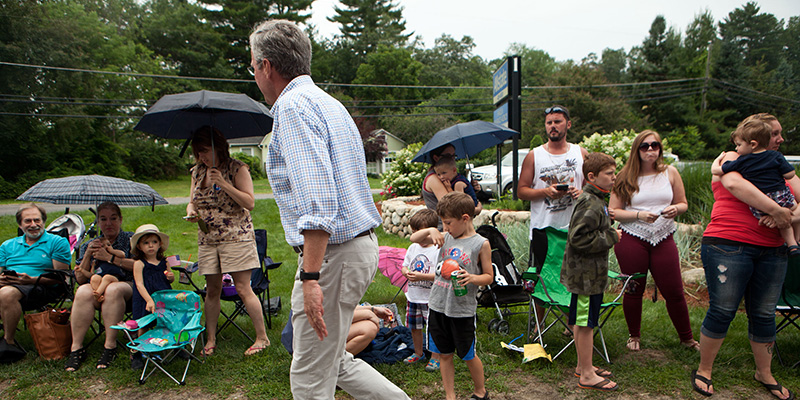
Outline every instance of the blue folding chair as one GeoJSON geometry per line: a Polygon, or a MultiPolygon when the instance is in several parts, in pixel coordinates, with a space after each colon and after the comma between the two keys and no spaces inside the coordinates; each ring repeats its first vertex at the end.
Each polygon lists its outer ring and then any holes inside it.
{"type": "Polygon", "coordinates": [[[203,362],[193,354],[200,333],[205,329],[201,324],[202,309],[200,296],[192,291],[174,290],[163,290],[151,294],[156,306],[156,311],[140,319],[113,326],[112,329],[124,330],[130,341],[127,345],[131,349],[140,351],[146,360],[139,382],[142,385],[156,370],[160,370],[172,379],[177,384],[184,385],[187,372],[192,359],[203,362]],[[170,362],[181,353],[185,353],[186,363],[180,382],[164,368],[170,362]],[[131,333],[154,323],[153,327],[141,336],[137,338],[132,337],[131,333]]]}

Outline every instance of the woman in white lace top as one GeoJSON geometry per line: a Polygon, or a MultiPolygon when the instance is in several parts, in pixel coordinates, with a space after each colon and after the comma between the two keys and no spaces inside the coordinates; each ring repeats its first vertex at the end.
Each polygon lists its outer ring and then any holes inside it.
{"type": "MultiPolygon", "coordinates": [[[[645,273],[649,271],[666,302],[666,308],[682,344],[690,348],[699,349],[699,344],[693,337],[683,287],[678,250],[672,236],[676,229],[674,218],[687,210],[688,206],[682,180],[676,168],[663,163],[663,151],[660,137],[656,131],[644,130],[634,140],[629,159],[618,175],[609,203],[610,212],[619,223],[623,233],[620,241],[614,248],[622,272],[626,274],[645,273]]],[[[623,308],[630,335],[626,346],[633,351],[640,351],[642,300],[647,278],[637,279],[634,290],[624,295],[623,308]]]]}

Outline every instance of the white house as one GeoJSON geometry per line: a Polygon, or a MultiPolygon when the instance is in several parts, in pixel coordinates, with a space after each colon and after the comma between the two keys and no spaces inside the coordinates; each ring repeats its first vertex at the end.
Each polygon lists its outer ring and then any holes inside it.
{"type": "MultiPolygon", "coordinates": [[[[383,136],[387,145],[387,152],[381,160],[367,163],[367,173],[381,174],[389,170],[394,162],[395,154],[407,146],[406,142],[387,131],[383,129],[379,129],[373,132],[375,136],[383,136]]],[[[271,132],[262,137],[252,137],[232,139],[228,140],[230,147],[230,153],[242,152],[249,155],[259,157],[263,165],[266,158],[267,148],[271,138],[271,132]]]]}
{"type": "Polygon", "coordinates": [[[381,160],[367,163],[367,173],[381,174],[389,170],[394,162],[395,154],[407,146],[406,142],[389,132],[383,129],[379,129],[372,132],[375,137],[383,136],[386,143],[387,152],[381,160]]]}

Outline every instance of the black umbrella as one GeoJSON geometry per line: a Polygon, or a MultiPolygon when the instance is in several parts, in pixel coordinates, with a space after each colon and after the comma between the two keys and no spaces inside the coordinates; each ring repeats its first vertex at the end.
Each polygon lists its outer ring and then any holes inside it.
{"type": "Polygon", "coordinates": [[[414,162],[433,162],[430,156],[430,152],[442,146],[449,144],[455,146],[455,153],[457,158],[466,158],[473,156],[479,152],[488,148],[502,143],[506,140],[519,135],[519,132],[510,129],[494,123],[483,121],[472,121],[465,123],[460,123],[437,132],[420,150],[412,160],[414,162]]]}
{"type": "Polygon", "coordinates": [[[246,95],[212,91],[203,90],[192,92],[163,96],[146,112],[134,129],[168,139],[191,139],[193,132],[204,126],[210,126],[217,129],[228,139],[241,137],[264,136],[272,130],[273,117],[267,107],[246,95]]]}

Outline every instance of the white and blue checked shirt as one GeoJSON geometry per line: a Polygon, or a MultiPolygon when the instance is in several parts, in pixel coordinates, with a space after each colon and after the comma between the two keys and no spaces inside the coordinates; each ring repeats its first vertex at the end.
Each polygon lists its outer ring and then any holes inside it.
{"type": "Polygon", "coordinates": [[[341,103],[316,86],[309,75],[302,75],[294,79],[284,88],[271,110],[274,116],[273,133],[266,160],[268,178],[278,205],[287,243],[293,246],[304,244],[303,230],[324,230],[330,234],[329,244],[340,244],[352,239],[357,235],[380,224],[381,219],[373,202],[366,174],[366,166],[363,145],[359,132],[349,113],[341,103]]]}

